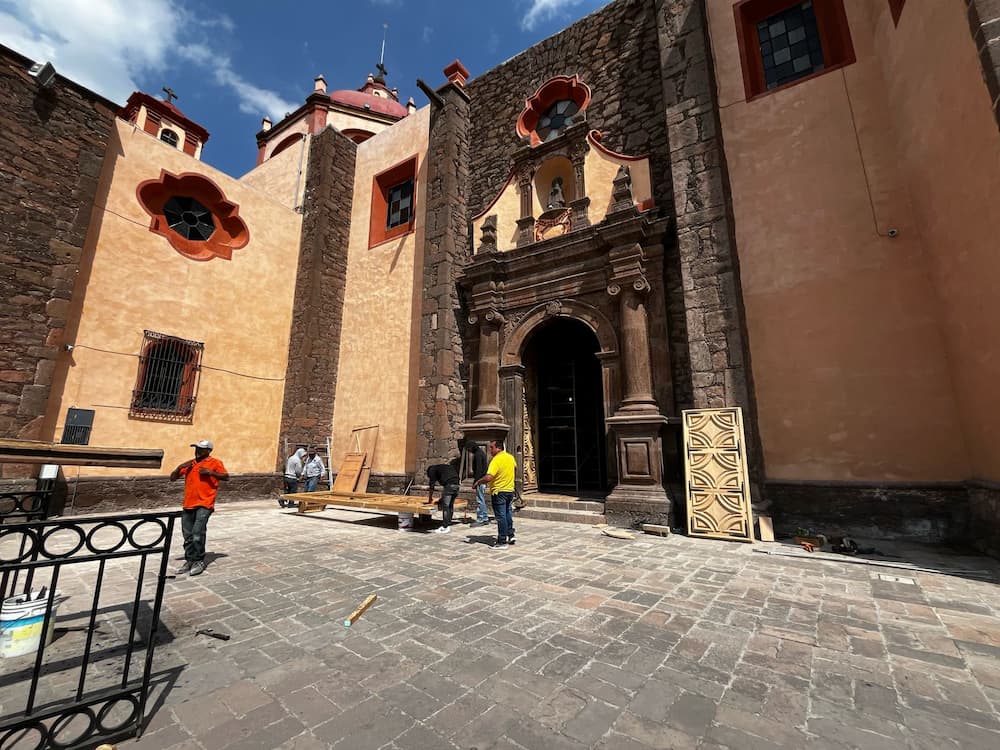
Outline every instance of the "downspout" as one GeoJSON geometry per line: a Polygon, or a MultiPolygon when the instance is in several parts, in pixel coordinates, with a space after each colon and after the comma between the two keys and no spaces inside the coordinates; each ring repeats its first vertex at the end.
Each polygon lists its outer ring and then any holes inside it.
{"type": "Polygon", "coordinates": [[[293,197],[293,202],[294,210],[298,212],[302,212],[303,206],[299,201],[299,186],[300,188],[303,172],[304,150],[308,133],[303,133],[300,145],[300,156],[298,170],[293,197]]]}

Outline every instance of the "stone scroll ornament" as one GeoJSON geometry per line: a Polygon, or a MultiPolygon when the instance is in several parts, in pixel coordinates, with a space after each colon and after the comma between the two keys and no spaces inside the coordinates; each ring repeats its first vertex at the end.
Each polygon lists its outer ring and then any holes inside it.
{"type": "Polygon", "coordinates": [[[741,409],[737,406],[728,408],[684,410],[682,414],[685,460],[688,531],[689,536],[754,542],[745,436],[741,409]]]}

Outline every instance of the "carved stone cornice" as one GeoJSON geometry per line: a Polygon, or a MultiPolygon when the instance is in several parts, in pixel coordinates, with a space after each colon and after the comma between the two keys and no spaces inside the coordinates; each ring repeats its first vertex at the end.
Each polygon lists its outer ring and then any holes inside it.
{"type": "Polygon", "coordinates": [[[615,247],[608,254],[608,271],[609,283],[607,289],[608,295],[617,296],[625,289],[640,294],[645,294],[650,291],[651,287],[646,275],[646,257],[642,245],[636,243],[615,247]]]}

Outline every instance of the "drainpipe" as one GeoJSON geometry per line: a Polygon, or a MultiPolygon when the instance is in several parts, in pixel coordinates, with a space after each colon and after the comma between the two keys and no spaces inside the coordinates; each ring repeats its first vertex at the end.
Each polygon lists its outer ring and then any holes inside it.
{"type": "Polygon", "coordinates": [[[304,152],[306,140],[308,136],[308,133],[303,133],[300,145],[300,155],[298,171],[296,179],[295,188],[293,196],[294,211],[302,212],[304,206],[298,202],[299,198],[299,189],[303,173],[304,152]]]}

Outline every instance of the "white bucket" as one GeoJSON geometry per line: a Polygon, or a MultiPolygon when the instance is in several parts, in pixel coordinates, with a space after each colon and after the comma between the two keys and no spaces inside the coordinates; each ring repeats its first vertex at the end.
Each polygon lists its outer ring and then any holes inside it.
{"type": "MultiPolygon", "coordinates": [[[[48,600],[48,593],[42,594],[40,599],[35,599],[40,595],[40,591],[34,591],[27,595],[16,596],[4,600],[0,612],[0,657],[15,657],[35,652],[39,646],[48,600]]],[[[53,603],[45,644],[49,645],[53,639],[54,628],[58,607],[66,598],[56,592],[53,603]]]]}
{"type": "Polygon", "coordinates": [[[414,527],[414,514],[407,512],[398,512],[398,530],[403,531],[412,531],[414,527]]]}

